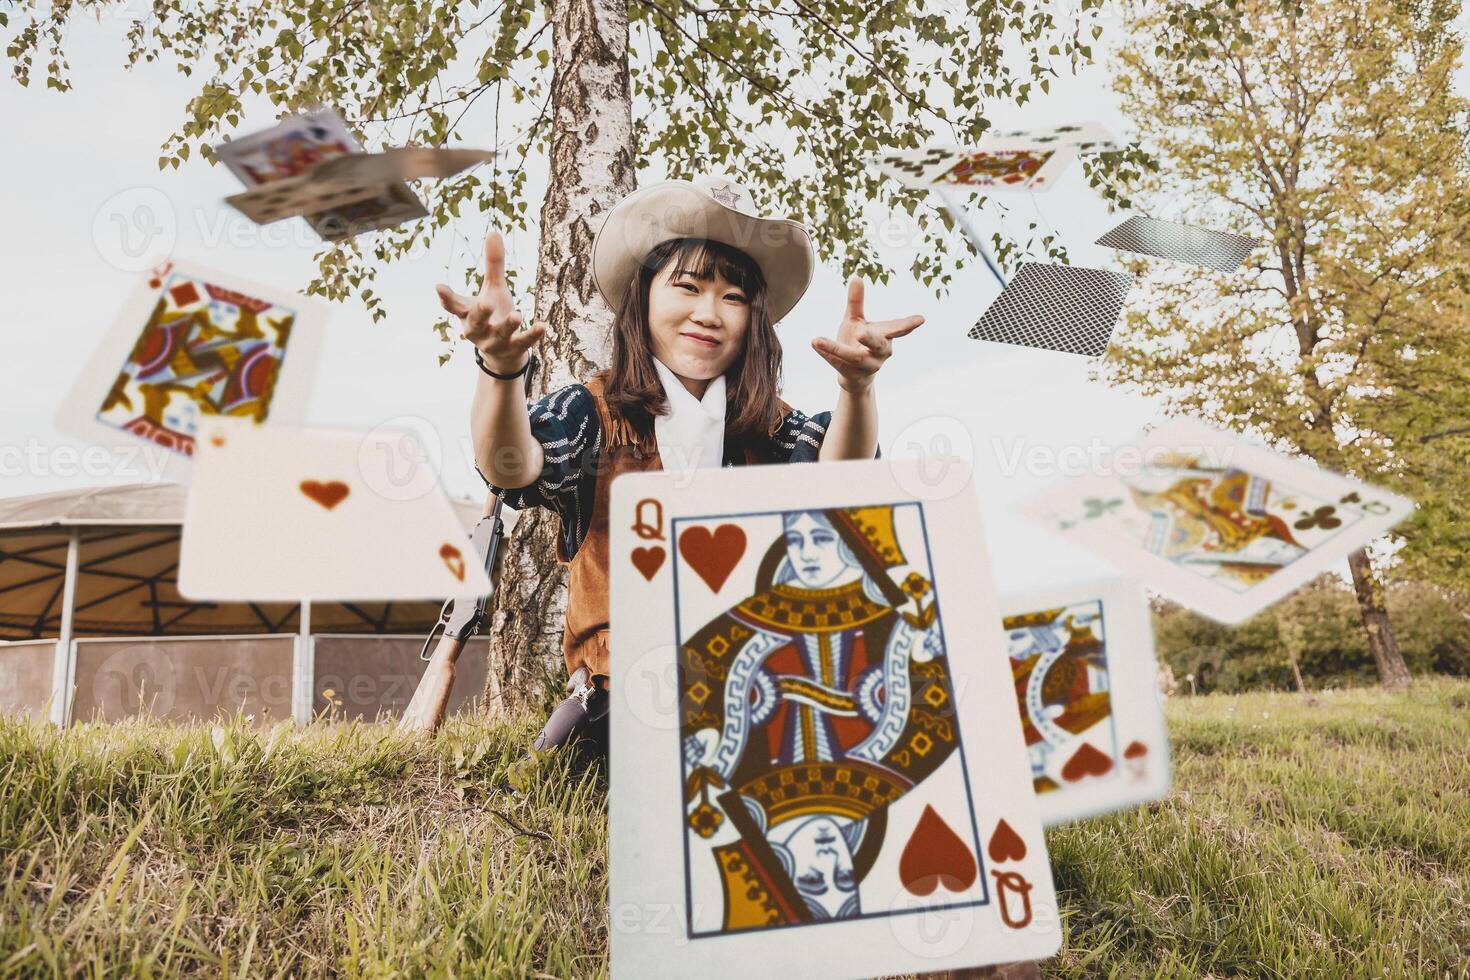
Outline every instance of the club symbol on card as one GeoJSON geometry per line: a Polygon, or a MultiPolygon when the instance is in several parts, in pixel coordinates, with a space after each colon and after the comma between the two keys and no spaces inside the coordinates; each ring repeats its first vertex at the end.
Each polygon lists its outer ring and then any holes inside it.
{"type": "Polygon", "coordinates": [[[678,544],[679,552],[712,591],[718,592],[743,555],[746,547],[746,535],[742,528],[734,524],[721,524],[713,532],[703,527],[690,528],[679,536],[678,544]]]}
{"type": "Polygon", "coordinates": [[[663,528],[663,519],[661,503],[657,498],[646,498],[639,501],[635,507],[635,518],[631,529],[641,538],[648,540],[665,540],[663,528]],[[652,523],[645,519],[645,505],[652,505],[653,515],[652,523]]]}
{"type": "Polygon", "coordinates": [[[648,548],[640,547],[634,548],[631,557],[632,562],[645,579],[650,581],[665,561],[666,553],[662,547],[654,546],[648,548]]]}
{"type": "Polygon", "coordinates": [[[961,892],[973,885],[978,874],[975,858],[960,836],[945,822],[931,806],[926,805],[901,855],[899,870],[900,879],[908,891],[921,897],[931,894],[941,885],[951,891],[961,892]]]}
{"type": "Polygon", "coordinates": [[[445,543],[440,548],[438,554],[450,571],[460,582],[464,580],[466,567],[463,555],[460,549],[449,543],[445,543]]]}
{"type": "Polygon", "coordinates": [[[325,509],[330,511],[349,495],[350,490],[347,484],[340,481],[321,482],[314,480],[306,480],[299,484],[300,491],[306,496],[325,509]]]}
{"type": "Polygon", "coordinates": [[[999,863],[1010,861],[1019,861],[1025,858],[1027,851],[1024,841],[1003,817],[998,822],[987,846],[987,852],[992,861],[999,863]]]}
{"type": "Polygon", "coordinates": [[[1064,779],[1070,782],[1076,782],[1088,776],[1103,776],[1113,768],[1113,759],[1088,743],[1083,743],[1063,766],[1061,774],[1064,779]]]}
{"type": "Polygon", "coordinates": [[[1325,530],[1332,530],[1342,525],[1341,519],[1334,516],[1336,508],[1331,505],[1325,505],[1315,509],[1312,513],[1302,517],[1292,525],[1296,530],[1308,530],[1315,527],[1325,530]]]}

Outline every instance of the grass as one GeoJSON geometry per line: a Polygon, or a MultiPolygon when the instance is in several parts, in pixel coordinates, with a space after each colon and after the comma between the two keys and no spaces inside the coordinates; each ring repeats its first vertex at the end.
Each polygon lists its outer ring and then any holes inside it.
{"type": "MultiPolygon", "coordinates": [[[[596,976],[605,974],[605,779],[598,768],[576,774],[554,758],[520,778],[512,770],[535,724],[454,719],[433,743],[412,742],[379,725],[345,724],[259,730],[238,717],[225,724],[176,727],[143,720],[67,730],[0,720],[0,976],[596,976]]],[[[1042,966],[1046,977],[1470,977],[1470,682],[1422,681],[1406,696],[1359,689],[1302,698],[1280,694],[1178,699],[1168,707],[1175,748],[1175,790],[1159,804],[1054,830],[1048,837],[1068,935],[1062,953],[1042,966]]]]}

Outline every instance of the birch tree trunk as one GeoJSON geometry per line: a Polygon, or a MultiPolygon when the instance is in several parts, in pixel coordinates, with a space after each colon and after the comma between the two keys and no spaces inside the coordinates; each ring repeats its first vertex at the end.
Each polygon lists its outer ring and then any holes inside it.
{"type": "MultiPolygon", "coordinates": [[[[549,331],[537,350],[543,366],[534,388],[537,396],[587,376],[609,365],[612,315],[598,293],[591,275],[591,246],[603,214],[637,185],[628,68],[628,20],[625,0],[555,0],[550,6],[554,76],[551,95],[550,178],[541,213],[534,295],[534,319],[549,323],[549,331]]],[[[555,557],[558,517],[538,507],[524,511],[506,544],[500,586],[494,607],[486,697],[494,714],[540,699],[542,677],[564,678],[561,645],[566,597],[566,569],[555,557]]]]}

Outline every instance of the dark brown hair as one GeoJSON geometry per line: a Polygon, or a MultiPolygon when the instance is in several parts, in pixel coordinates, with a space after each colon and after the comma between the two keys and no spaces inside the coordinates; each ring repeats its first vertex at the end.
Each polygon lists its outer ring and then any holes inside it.
{"type": "Polygon", "coordinates": [[[740,354],[726,371],[726,432],[746,438],[773,435],[783,418],[779,398],[783,353],[770,315],[765,277],[756,263],[747,253],[725,243],[689,238],[668,240],[653,248],[641,261],[614,320],[612,365],[604,380],[604,395],[610,411],[630,425],[640,446],[651,447],[654,443],[654,417],[667,412],[667,401],[655,368],[648,316],[648,299],[653,278],[673,260],[673,270],[686,270],[701,280],[711,279],[716,271],[744,293],[749,303],[749,322],[740,354]]]}

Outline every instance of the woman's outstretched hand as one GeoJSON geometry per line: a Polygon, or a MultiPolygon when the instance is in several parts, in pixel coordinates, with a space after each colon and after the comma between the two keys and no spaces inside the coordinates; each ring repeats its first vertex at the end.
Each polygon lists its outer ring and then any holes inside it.
{"type": "Polygon", "coordinates": [[[547,325],[540,322],[521,332],[523,318],[517,311],[505,279],[505,247],[500,233],[491,231],[485,240],[485,277],[478,294],[473,297],[458,294],[442,283],[436,287],[443,309],[460,319],[462,327],[461,336],[479,348],[483,360],[490,369],[502,373],[514,373],[525,363],[528,350],[545,335],[547,325]]]}
{"type": "Polygon", "coordinates": [[[873,377],[892,353],[892,340],[910,333],[924,322],[924,317],[917,315],[886,321],[868,321],[864,314],[864,280],[855,277],[849,281],[847,307],[835,339],[821,337],[813,340],[812,347],[839,373],[839,385],[849,392],[865,390],[871,385],[873,377]]]}

